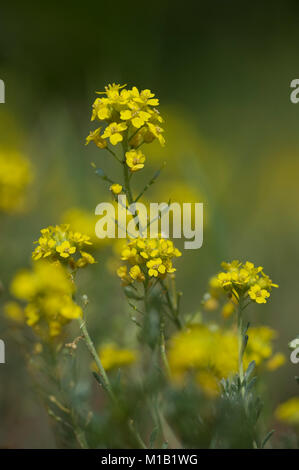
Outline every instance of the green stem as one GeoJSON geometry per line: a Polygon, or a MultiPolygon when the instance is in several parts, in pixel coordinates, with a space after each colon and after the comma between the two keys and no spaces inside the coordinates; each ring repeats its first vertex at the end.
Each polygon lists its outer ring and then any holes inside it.
{"type": "MultiPolygon", "coordinates": [[[[118,405],[120,405],[116,398],[114,394],[112,389],[111,384],[104,368],[98,355],[89,334],[84,320],[79,319],[79,324],[86,344],[88,349],[96,364],[100,373],[105,389],[113,402],[118,405]]],[[[136,440],[142,449],[146,449],[147,448],[140,435],[133,425],[133,421],[129,419],[129,428],[133,436],[136,440]]]]}
{"type": "MultiPolygon", "coordinates": [[[[238,312],[237,310],[238,315],[237,319],[238,323],[238,364],[239,376],[242,384],[244,378],[243,363],[244,344],[243,329],[242,307],[242,299],[240,298],[238,306],[238,312]]],[[[243,386],[242,389],[243,391],[243,386]]]]}
{"type": "Polygon", "coordinates": [[[96,364],[102,379],[104,385],[107,392],[112,400],[115,401],[115,397],[108,377],[99,357],[97,353],[93,343],[88,332],[85,321],[81,319],[79,319],[79,324],[86,344],[88,349],[96,364]]]}
{"type": "Polygon", "coordinates": [[[162,361],[167,375],[169,379],[171,377],[171,373],[167,357],[166,352],[165,342],[164,325],[164,320],[162,317],[160,325],[160,349],[162,361]]]}

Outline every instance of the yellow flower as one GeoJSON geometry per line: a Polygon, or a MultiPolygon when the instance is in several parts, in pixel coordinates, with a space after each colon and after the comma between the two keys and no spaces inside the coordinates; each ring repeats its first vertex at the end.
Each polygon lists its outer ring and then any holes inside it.
{"type": "Polygon", "coordinates": [[[97,98],[93,104],[93,108],[91,120],[92,121],[96,119],[96,117],[100,120],[105,120],[110,119],[112,113],[112,109],[109,105],[110,103],[109,99],[105,98],[97,98]]]}
{"type": "Polygon", "coordinates": [[[87,136],[85,145],[88,145],[92,140],[96,145],[96,146],[102,149],[106,148],[107,146],[107,141],[103,139],[104,138],[100,135],[101,129],[101,127],[93,131],[92,130],[88,136],[87,136]]]}
{"type": "Polygon", "coordinates": [[[121,111],[120,115],[121,119],[127,121],[131,121],[132,125],[136,128],[138,129],[144,125],[150,118],[151,114],[141,109],[135,104],[129,104],[130,109],[125,110],[121,111]]]}
{"type": "Polygon", "coordinates": [[[127,152],[126,151],[125,157],[126,155],[126,163],[132,172],[138,171],[144,167],[145,157],[145,155],[139,150],[131,150],[127,152]]]}
{"type": "Polygon", "coordinates": [[[262,303],[266,303],[266,300],[270,295],[268,291],[264,289],[260,289],[262,288],[257,284],[256,284],[252,286],[248,292],[249,295],[251,299],[260,304],[262,303]]]}
{"type": "Polygon", "coordinates": [[[281,421],[291,425],[299,425],[299,396],[292,398],[285,402],[279,405],[276,410],[275,413],[276,418],[281,421]]]}
{"type": "Polygon", "coordinates": [[[131,95],[133,99],[133,101],[143,106],[158,106],[159,104],[159,100],[155,98],[152,98],[156,95],[153,93],[148,89],[142,90],[140,93],[137,88],[138,87],[133,87],[131,91],[131,95]]]}
{"type": "Polygon", "coordinates": [[[119,278],[120,277],[122,281],[123,286],[124,285],[127,285],[131,283],[132,282],[132,278],[128,275],[128,270],[127,266],[123,265],[118,268],[116,272],[119,278]]]}
{"type": "Polygon", "coordinates": [[[118,348],[114,343],[107,343],[99,348],[99,356],[101,360],[103,366],[105,370],[112,370],[112,369],[130,365],[137,361],[137,353],[135,350],[118,348]]]}
{"type": "Polygon", "coordinates": [[[103,139],[108,138],[109,138],[112,145],[116,145],[123,140],[123,134],[122,134],[127,128],[126,124],[122,123],[118,124],[117,122],[113,122],[106,127],[102,136],[103,139]]]}
{"type": "Polygon", "coordinates": [[[68,258],[71,254],[75,253],[76,249],[76,247],[70,245],[69,241],[64,241],[63,243],[57,246],[56,245],[56,250],[60,255],[60,256],[64,258],[68,258]]]}
{"type": "Polygon", "coordinates": [[[166,270],[165,264],[164,266],[161,258],[154,258],[154,259],[147,262],[146,264],[149,269],[148,270],[149,277],[150,276],[158,277],[159,274],[165,274],[166,270]]]}
{"type": "Polygon", "coordinates": [[[163,146],[165,145],[165,139],[162,134],[164,131],[160,126],[152,124],[151,122],[147,123],[148,128],[152,135],[158,139],[159,143],[163,146]]]}
{"type": "Polygon", "coordinates": [[[76,266],[80,268],[84,267],[89,264],[95,264],[96,262],[93,256],[90,254],[86,252],[82,251],[80,251],[81,257],[76,263],[76,266]]]}
{"type": "Polygon", "coordinates": [[[123,186],[117,183],[114,184],[112,184],[109,189],[115,194],[117,195],[121,193],[123,188],[121,187],[123,186]]]}
{"type": "Polygon", "coordinates": [[[135,265],[130,269],[129,273],[132,279],[135,280],[139,281],[141,282],[145,280],[145,277],[140,268],[138,265],[135,265]]]}

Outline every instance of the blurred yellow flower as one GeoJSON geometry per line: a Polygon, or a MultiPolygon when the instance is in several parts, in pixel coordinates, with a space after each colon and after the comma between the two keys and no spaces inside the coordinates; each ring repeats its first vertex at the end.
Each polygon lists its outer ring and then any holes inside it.
{"type": "MultiPolygon", "coordinates": [[[[28,303],[25,307],[25,318],[28,325],[34,328],[34,331],[45,339],[57,336],[61,333],[62,327],[71,320],[82,316],[82,309],[73,300],[73,294],[75,290],[75,286],[65,268],[59,263],[52,263],[40,261],[34,264],[33,270],[25,270],[15,275],[10,287],[11,293],[17,298],[28,303]]],[[[11,315],[16,315],[16,306],[8,305],[7,313],[11,315]]]]}
{"type": "Polygon", "coordinates": [[[299,396],[290,399],[283,403],[278,406],[275,412],[275,415],[278,420],[286,423],[292,425],[299,425],[299,396]]]}
{"type": "Polygon", "coordinates": [[[286,360],[286,358],[284,354],[280,353],[276,353],[272,358],[267,361],[267,369],[271,371],[273,371],[285,364],[286,360]]]}
{"type": "Polygon", "coordinates": [[[22,211],[25,207],[25,201],[26,189],[33,179],[33,171],[32,166],[27,158],[18,152],[12,151],[0,151],[0,211],[11,213],[22,211]]]}
{"type": "MultiPolygon", "coordinates": [[[[195,373],[195,377],[202,388],[209,396],[213,396],[220,391],[219,383],[222,378],[227,378],[237,373],[238,369],[238,339],[237,332],[232,329],[222,329],[214,325],[195,325],[186,330],[179,332],[172,338],[168,355],[170,367],[175,381],[181,382],[188,371],[195,373]]],[[[249,338],[247,347],[244,356],[244,367],[247,368],[250,362],[254,360],[257,366],[261,366],[264,362],[272,356],[272,342],[276,335],[275,331],[265,326],[259,326],[261,327],[249,328],[248,334],[249,338]]],[[[277,366],[283,365],[281,361],[277,366]]]]}
{"type": "MultiPolygon", "coordinates": [[[[136,362],[137,358],[137,351],[130,349],[122,349],[118,347],[115,343],[107,343],[98,348],[98,353],[101,360],[103,366],[106,371],[121,367],[128,366],[136,362]]],[[[93,369],[95,366],[93,363],[93,369]]]]}
{"type": "Polygon", "coordinates": [[[7,318],[17,323],[23,324],[25,319],[24,313],[24,309],[16,302],[15,301],[11,301],[4,304],[4,313],[7,318]]]}
{"type": "Polygon", "coordinates": [[[113,194],[117,195],[121,193],[123,188],[121,187],[123,186],[117,183],[113,184],[112,184],[109,189],[113,192],[113,194]]]}

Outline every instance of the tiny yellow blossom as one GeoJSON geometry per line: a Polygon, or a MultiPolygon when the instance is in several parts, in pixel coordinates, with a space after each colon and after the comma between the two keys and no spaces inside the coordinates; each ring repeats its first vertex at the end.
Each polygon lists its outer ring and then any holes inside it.
{"type": "Polygon", "coordinates": [[[103,139],[108,138],[110,139],[110,143],[115,146],[116,145],[123,140],[123,134],[122,134],[127,128],[126,124],[122,123],[118,124],[117,122],[112,122],[114,123],[109,124],[105,130],[102,136],[103,139]]]}
{"type": "Polygon", "coordinates": [[[126,155],[126,163],[132,172],[135,172],[143,168],[144,166],[145,159],[145,155],[139,150],[131,150],[127,152],[126,151],[125,157],[126,155]]]}
{"type": "Polygon", "coordinates": [[[266,303],[266,300],[270,295],[268,291],[264,289],[260,289],[262,288],[257,284],[256,284],[252,286],[248,292],[249,295],[251,299],[255,301],[257,303],[266,303]]]}
{"type": "Polygon", "coordinates": [[[112,184],[109,189],[113,192],[113,194],[117,195],[121,193],[123,188],[121,187],[123,186],[117,183],[113,184],[112,184]]]}
{"type": "Polygon", "coordinates": [[[107,141],[100,135],[101,129],[101,127],[94,131],[90,132],[86,139],[86,144],[84,145],[88,145],[92,140],[96,145],[96,146],[102,149],[106,148],[107,146],[107,141]]]}
{"type": "Polygon", "coordinates": [[[152,135],[158,139],[159,143],[163,146],[165,145],[165,139],[162,134],[164,131],[160,126],[152,124],[151,122],[147,123],[148,128],[152,135]]]}
{"type": "Polygon", "coordinates": [[[140,268],[138,265],[135,265],[130,269],[129,273],[132,279],[135,280],[139,281],[141,282],[145,280],[145,277],[140,268]]]}
{"type": "Polygon", "coordinates": [[[157,276],[160,274],[165,274],[166,270],[165,264],[164,266],[161,258],[155,258],[147,262],[148,272],[149,276],[159,277],[157,276]]]}
{"type": "Polygon", "coordinates": [[[69,241],[64,241],[63,243],[57,246],[56,245],[56,250],[60,255],[60,256],[64,258],[68,258],[71,254],[75,253],[76,249],[76,247],[70,245],[69,241]]]}
{"type": "Polygon", "coordinates": [[[121,119],[127,121],[131,121],[133,126],[138,129],[144,125],[150,118],[151,114],[141,109],[136,105],[132,104],[128,106],[131,108],[120,112],[120,115],[121,119]]]}

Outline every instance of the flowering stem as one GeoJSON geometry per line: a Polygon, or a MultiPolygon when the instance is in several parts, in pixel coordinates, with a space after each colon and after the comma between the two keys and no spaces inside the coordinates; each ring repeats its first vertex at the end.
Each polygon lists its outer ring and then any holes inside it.
{"type": "MultiPolygon", "coordinates": [[[[118,401],[115,396],[112,389],[111,384],[104,368],[88,332],[85,321],[79,318],[79,323],[86,345],[98,368],[104,387],[112,401],[116,404],[119,405],[118,401]]],[[[141,448],[145,449],[147,448],[141,437],[136,429],[134,428],[132,420],[129,420],[129,429],[141,448]]]]}
{"type": "MultiPolygon", "coordinates": [[[[238,311],[237,309],[238,317],[237,321],[238,323],[238,365],[239,375],[241,383],[242,384],[244,376],[243,365],[244,342],[243,330],[242,305],[242,298],[240,298],[238,305],[238,311]]],[[[243,391],[243,386],[242,389],[243,391]]]]}
{"type": "Polygon", "coordinates": [[[115,401],[115,397],[108,377],[99,357],[97,353],[93,343],[88,332],[85,321],[81,319],[79,319],[79,324],[86,344],[89,351],[95,362],[100,373],[101,378],[103,382],[103,384],[107,392],[112,400],[115,401]]]}
{"type": "Polygon", "coordinates": [[[131,192],[129,173],[128,168],[126,163],[126,159],[125,155],[127,151],[128,146],[127,141],[127,139],[124,139],[123,144],[123,154],[124,152],[123,159],[122,163],[123,165],[124,185],[125,191],[127,195],[128,199],[129,205],[132,204],[133,200],[132,191],[131,192]]]}
{"type": "Polygon", "coordinates": [[[169,379],[171,375],[171,373],[167,357],[166,353],[165,342],[164,326],[165,327],[164,321],[163,314],[160,315],[162,315],[160,323],[160,348],[162,361],[165,368],[166,373],[169,379]]]}

